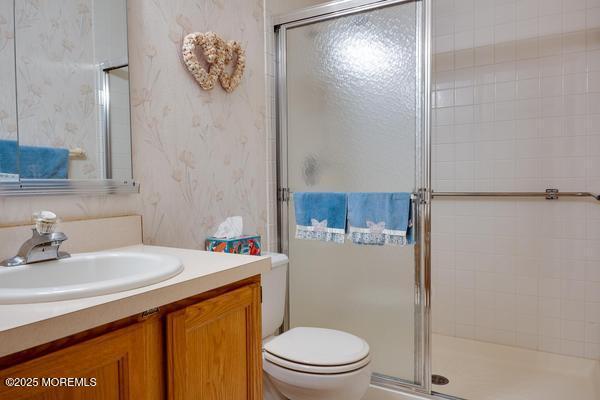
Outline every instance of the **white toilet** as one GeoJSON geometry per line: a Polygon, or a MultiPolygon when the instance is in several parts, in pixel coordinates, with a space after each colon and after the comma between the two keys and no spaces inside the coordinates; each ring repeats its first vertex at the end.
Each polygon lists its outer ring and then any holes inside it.
{"type": "Polygon", "coordinates": [[[283,322],[286,294],[288,258],[282,254],[267,253],[272,259],[272,270],[262,275],[263,298],[262,309],[264,400],[361,400],[368,390],[371,374],[369,346],[364,340],[348,333],[329,329],[306,327],[297,327],[277,336],[274,336],[283,322]]]}

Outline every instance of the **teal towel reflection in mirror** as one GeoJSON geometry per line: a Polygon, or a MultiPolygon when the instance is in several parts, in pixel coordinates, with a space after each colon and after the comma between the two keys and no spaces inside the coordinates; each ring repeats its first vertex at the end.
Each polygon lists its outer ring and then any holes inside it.
{"type": "Polygon", "coordinates": [[[17,141],[11,140],[0,140],[0,173],[19,174],[21,179],[68,179],[69,154],[69,150],[64,148],[57,148],[38,146],[30,146],[18,145],[17,141]],[[17,145],[20,150],[17,155],[17,145]]]}

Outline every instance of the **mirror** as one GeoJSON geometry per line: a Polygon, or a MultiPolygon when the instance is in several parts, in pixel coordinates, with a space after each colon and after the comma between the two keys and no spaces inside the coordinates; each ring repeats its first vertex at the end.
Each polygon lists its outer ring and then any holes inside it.
{"type": "Polygon", "coordinates": [[[132,174],[128,56],[127,41],[127,0],[0,0],[0,85],[3,95],[0,99],[0,183],[17,182],[20,189],[32,186],[71,188],[75,191],[85,182],[87,188],[121,185],[133,187],[132,174]]]}
{"type": "Polygon", "coordinates": [[[18,173],[16,165],[13,161],[16,157],[17,123],[16,96],[16,83],[14,47],[14,20],[13,16],[14,8],[13,0],[0,0],[0,93],[3,93],[0,97],[0,182],[18,180],[18,173]]]}

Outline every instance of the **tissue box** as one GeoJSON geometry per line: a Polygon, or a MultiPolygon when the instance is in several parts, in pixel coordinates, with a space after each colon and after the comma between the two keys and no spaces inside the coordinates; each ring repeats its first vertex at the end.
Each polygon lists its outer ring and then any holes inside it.
{"type": "Polygon", "coordinates": [[[235,254],[254,255],[261,255],[261,236],[239,236],[241,237],[229,238],[230,239],[210,237],[206,239],[206,250],[214,252],[222,252],[235,254]]]}

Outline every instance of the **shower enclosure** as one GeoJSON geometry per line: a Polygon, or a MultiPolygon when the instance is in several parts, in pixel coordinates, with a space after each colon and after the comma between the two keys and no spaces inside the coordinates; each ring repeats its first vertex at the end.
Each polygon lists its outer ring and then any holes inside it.
{"type": "Polygon", "coordinates": [[[277,51],[279,230],[281,250],[290,255],[288,326],[311,325],[344,330],[365,338],[372,348],[374,385],[441,398],[489,400],[560,400],[568,398],[600,399],[600,164],[600,2],[555,0],[430,0],[412,1],[340,0],[276,18],[277,51]],[[327,244],[294,239],[295,222],[291,195],[295,191],[398,191],[414,193],[416,245],[402,248],[327,244]]]}
{"type": "Polygon", "coordinates": [[[434,391],[462,398],[484,400],[528,400],[599,399],[600,395],[600,234],[596,228],[600,217],[600,203],[595,198],[600,190],[600,85],[600,3],[596,1],[561,0],[476,1],[434,0],[432,15],[432,99],[432,187],[432,373],[444,375],[450,381],[444,385],[433,385],[434,391]]]}
{"type": "Polygon", "coordinates": [[[428,250],[429,182],[428,96],[422,95],[428,92],[427,2],[390,0],[336,2],[284,17],[276,22],[278,50],[278,113],[280,217],[279,221],[281,249],[290,257],[288,326],[316,326],[347,331],[368,340],[371,350],[375,384],[395,388],[403,387],[426,392],[430,387],[428,355],[428,250]],[[414,192],[416,244],[408,247],[342,245],[296,240],[292,193],[297,191],[394,192],[414,192]]]}

